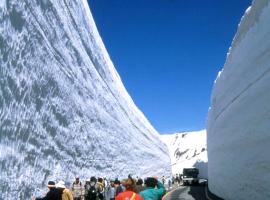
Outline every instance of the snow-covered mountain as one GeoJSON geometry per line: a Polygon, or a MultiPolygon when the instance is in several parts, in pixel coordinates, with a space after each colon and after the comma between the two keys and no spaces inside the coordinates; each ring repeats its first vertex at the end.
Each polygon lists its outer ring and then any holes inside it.
{"type": "Polygon", "coordinates": [[[123,177],[129,173],[141,176],[154,175],[162,175],[170,172],[170,160],[166,145],[159,138],[158,134],[134,103],[124,87],[118,75],[99,35],[86,0],[26,0],[22,1],[12,0],[1,0],[0,5],[0,199],[28,199],[35,188],[44,187],[49,179],[55,179],[72,180],[75,175],[85,179],[93,175],[112,177],[118,176],[123,177]]]}
{"type": "Polygon", "coordinates": [[[250,8],[248,8],[239,25],[237,32],[227,56],[226,63],[216,79],[212,94],[211,105],[208,118],[208,125],[207,129],[208,137],[208,157],[209,187],[211,191],[227,200],[243,200],[252,199],[261,200],[270,199],[270,158],[269,154],[270,146],[270,92],[270,0],[254,0],[250,8]]]}
{"type": "Polygon", "coordinates": [[[199,176],[201,178],[207,178],[207,164],[208,160],[207,158],[206,131],[204,130],[194,132],[187,132],[164,135],[161,135],[161,139],[165,142],[168,147],[170,153],[172,170],[172,174],[182,174],[183,168],[194,167],[198,168],[200,173],[199,176]]]}

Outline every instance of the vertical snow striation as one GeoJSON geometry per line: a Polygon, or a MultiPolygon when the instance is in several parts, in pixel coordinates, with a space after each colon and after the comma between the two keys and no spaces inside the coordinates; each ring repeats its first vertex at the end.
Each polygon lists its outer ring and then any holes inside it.
{"type": "Polygon", "coordinates": [[[228,54],[226,62],[222,71],[219,75],[215,83],[212,94],[211,107],[209,111],[207,133],[208,131],[208,158],[209,186],[210,190],[225,199],[232,200],[237,200],[254,199],[261,200],[270,198],[270,192],[269,188],[270,182],[270,158],[268,154],[270,143],[270,108],[269,104],[270,100],[270,24],[270,0],[254,0],[251,7],[247,11],[241,21],[238,30],[228,54]]]}
{"type": "Polygon", "coordinates": [[[112,63],[99,35],[86,0],[62,0],[58,1],[46,0],[3,0],[0,4],[0,189],[0,199],[26,199],[30,197],[36,188],[43,188],[49,179],[63,179],[67,181],[77,176],[88,178],[92,175],[106,176],[112,178],[125,176],[129,173],[140,176],[153,175],[162,175],[170,172],[170,161],[167,148],[161,141],[158,134],[141,112],[135,105],[124,87],[119,76],[112,63]]]}

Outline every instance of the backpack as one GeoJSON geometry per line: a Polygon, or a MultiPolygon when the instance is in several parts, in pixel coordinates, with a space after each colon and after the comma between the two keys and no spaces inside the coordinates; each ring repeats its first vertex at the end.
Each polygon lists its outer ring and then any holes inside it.
{"type": "MultiPolygon", "coordinates": [[[[76,185],[77,185],[76,182],[73,182],[73,189],[75,184],[76,185]]],[[[79,182],[80,186],[82,186],[82,184],[83,183],[79,182]]]]}
{"type": "Polygon", "coordinates": [[[95,200],[97,196],[97,190],[95,185],[90,185],[90,186],[87,190],[86,199],[89,200],[95,200]]]}
{"type": "Polygon", "coordinates": [[[123,189],[120,184],[119,186],[117,186],[115,190],[116,194],[116,197],[119,193],[123,192],[123,189]]]}

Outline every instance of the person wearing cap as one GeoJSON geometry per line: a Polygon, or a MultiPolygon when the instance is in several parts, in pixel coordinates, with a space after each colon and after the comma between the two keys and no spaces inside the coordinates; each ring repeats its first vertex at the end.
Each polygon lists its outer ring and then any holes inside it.
{"type": "Polygon", "coordinates": [[[90,180],[86,186],[85,184],[85,200],[96,200],[98,195],[97,182],[97,181],[96,177],[92,176],[90,179],[90,180]]]}
{"type": "Polygon", "coordinates": [[[56,187],[60,192],[62,196],[62,200],[73,200],[73,197],[71,191],[66,188],[65,183],[64,181],[59,181],[56,185],[56,187]]]}
{"type": "Polygon", "coordinates": [[[157,180],[158,179],[153,177],[149,177],[145,180],[145,184],[146,188],[142,191],[139,193],[143,198],[145,200],[161,200],[163,195],[164,195],[166,191],[164,186],[161,182],[157,180]]]}
{"type": "Polygon", "coordinates": [[[122,192],[123,192],[123,187],[122,189],[121,182],[117,179],[116,178],[114,182],[115,192],[115,196],[116,196],[122,192]]]}
{"type": "Polygon", "coordinates": [[[45,197],[41,198],[35,198],[34,196],[33,200],[60,200],[62,199],[60,191],[57,188],[56,190],[55,182],[53,181],[49,181],[47,187],[48,185],[49,191],[46,195],[45,197]]]}
{"type": "Polygon", "coordinates": [[[123,185],[126,189],[125,191],[120,193],[116,196],[115,200],[143,200],[143,198],[137,193],[136,192],[136,188],[135,181],[130,177],[127,179],[123,180],[122,185],[123,183],[123,185]]]}

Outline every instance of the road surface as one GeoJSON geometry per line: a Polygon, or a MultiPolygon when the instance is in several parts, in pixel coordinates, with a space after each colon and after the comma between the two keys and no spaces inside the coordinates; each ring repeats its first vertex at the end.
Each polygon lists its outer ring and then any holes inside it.
{"type": "Polygon", "coordinates": [[[208,200],[206,197],[205,190],[205,186],[180,186],[180,187],[176,189],[171,192],[170,192],[162,199],[165,200],[208,200]]]}

